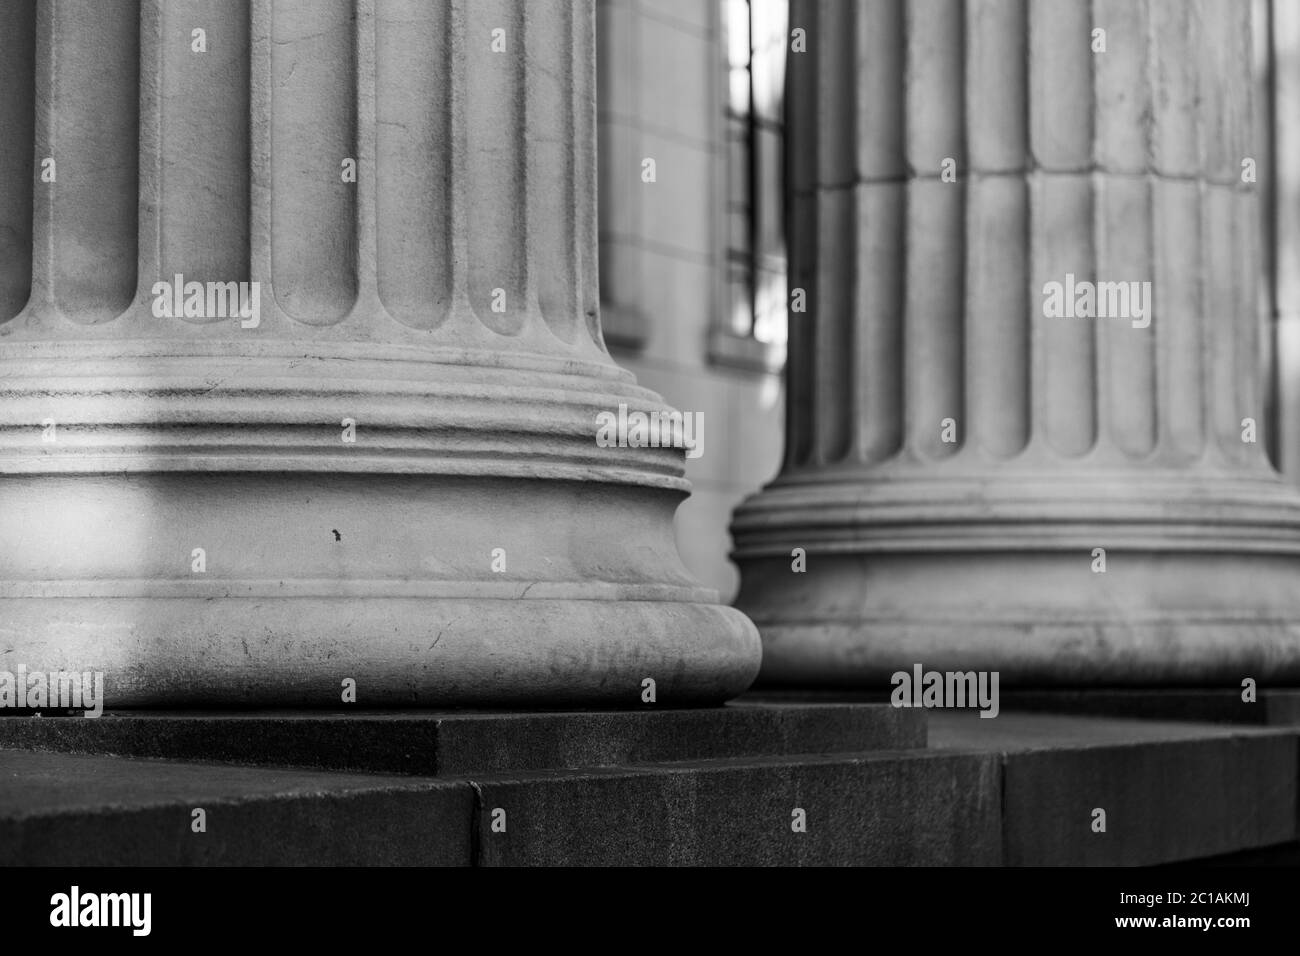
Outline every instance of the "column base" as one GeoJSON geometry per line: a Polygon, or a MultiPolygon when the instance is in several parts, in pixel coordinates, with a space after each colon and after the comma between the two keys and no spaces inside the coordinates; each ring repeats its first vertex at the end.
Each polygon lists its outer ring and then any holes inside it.
{"type": "Polygon", "coordinates": [[[8,386],[13,394],[0,427],[0,670],[104,672],[108,707],[340,707],[349,679],[360,707],[645,705],[688,705],[720,702],[744,691],[758,672],[761,644],[752,623],[693,580],[676,551],[672,514],[687,492],[680,449],[599,447],[596,414],[625,402],[638,409],[666,407],[614,366],[522,356],[410,351],[394,356],[213,356],[210,367],[182,354],[104,358],[86,369],[28,360],[8,386]],[[42,443],[42,420],[54,421],[56,441],[42,443]]]}
{"type": "Polygon", "coordinates": [[[8,477],[0,487],[11,557],[45,573],[7,576],[0,584],[6,662],[33,670],[102,671],[109,706],[341,706],[344,680],[355,680],[355,701],[365,706],[642,704],[643,680],[653,679],[657,703],[719,702],[743,691],[758,672],[759,637],[741,612],[717,604],[714,592],[694,586],[675,554],[671,521],[678,493],[576,483],[447,477],[209,474],[167,475],[8,477]]]}
{"type": "Polygon", "coordinates": [[[1061,476],[1057,480],[989,479],[785,483],[772,486],[741,507],[734,528],[743,580],[737,605],[756,622],[764,639],[764,659],[759,685],[888,688],[891,675],[922,663],[926,669],[999,671],[1002,686],[1239,686],[1243,678],[1290,684],[1300,680],[1300,509],[1295,494],[1274,478],[1129,476],[1123,482],[1061,476]],[[794,571],[791,551],[804,548],[806,571],[794,571]]]}

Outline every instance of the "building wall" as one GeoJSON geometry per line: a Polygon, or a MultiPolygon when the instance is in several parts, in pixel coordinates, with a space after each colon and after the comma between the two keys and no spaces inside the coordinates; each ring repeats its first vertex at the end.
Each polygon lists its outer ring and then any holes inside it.
{"type": "Polygon", "coordinates": [[[703,413],[704,453],[685,465],[695,491],[677,513],[678,547],[691,570],[730,602],[740,579],[729,559],[730,539],[727,528],[733,507],[776,475],[782,446],[783,406],[780,373],[720,361],[711,345],[724,308],[722,228],[726,185],[722,121],[723,65],[717,4],[706,0],[600,0],[598,16],[602,310],[610,352],[644,384],[684,411],[703,413]],[[642,182],[642,161],[654,158],[656,182],[642,182]]]}

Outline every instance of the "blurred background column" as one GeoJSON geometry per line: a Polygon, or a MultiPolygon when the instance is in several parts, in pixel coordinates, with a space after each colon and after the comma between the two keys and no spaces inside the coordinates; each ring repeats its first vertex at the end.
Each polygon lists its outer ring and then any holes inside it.
{"type": "Polygon", "coordinates": [[[787,447],[781,476],[738,509],[732,526],[743,583],[738,603],[761,628],[767,683],[887,686],[890,673],[920,662],[930,668],[995,670],[1017,685],[1196,684],[1300,680],[1300,495],[1277,476],[1266,455],[1264,355],[1256,304],[1260,249],[1258,167],[1268,150],[1253,121],[1252,4],[1221,0],[870,0],[795,0],[789,26],[806,31],[808,52],[788,57],[788,127],[791,176],[790,287],[806,294],[806,312],[791,307],[787,447]]]}

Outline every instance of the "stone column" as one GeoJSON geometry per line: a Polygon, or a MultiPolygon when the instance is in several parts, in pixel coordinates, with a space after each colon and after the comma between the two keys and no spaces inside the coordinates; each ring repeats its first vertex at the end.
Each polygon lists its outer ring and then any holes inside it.
{"type": "Polygon", "coordinates": [[[608,357],[599,331],[595,223],[594,30],[591,0],[255,0],[251,5],[203,0],[14,0],[0,32],[0,121],[0,643],[6,663],[106,673],[108,705],[340,705],[345,680],[355,680],[357,706],[642,704],[653,679],[657,705],[719,701],[744,690],[758,670],[759,643],[753,624],[691,579],[675,551],[671,517],[687,491],[680,448],[598,446],[599,413],[667,408],[608,357]],[[245,283],[251,296],[233,316],[219,283],[245,283]]]}
{"type": "Polygon", "coordinates": [[[1265,460],[1255,298],[1257,198],[1242,161],[1258,157],[1251,127],[1250,4],[1223,0],[877,0],[806,0],[793,6],[791,26],[807,30],[808,54],[790,56],[788,99],[792,185],[792,286],[806,289],[808,310],[791,314],[787,452],[780,477],[738,510],[732,526],[744,583],[738,602],[764,634],[763,682],[887,686],[888,674],[913,666],[995,670],[1019,685],[1202,683],[1300,679],[1300,500],[1265,460]],[[1077,282],[1150,282],[1149,325],[1130,306],[1129,318],[1049,317],[1046,290],[1069,275],[1077,282]]]}

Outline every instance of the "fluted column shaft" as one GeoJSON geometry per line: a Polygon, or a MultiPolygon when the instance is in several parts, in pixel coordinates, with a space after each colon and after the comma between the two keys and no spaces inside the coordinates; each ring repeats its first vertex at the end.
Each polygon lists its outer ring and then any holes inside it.
{"type": "Polygon", "coordinates": [[[588,0],[176,0],[19,0],[7,7],[0,42],[6,88],[0,156],[0,509],[0,620],[26,666],[106,671],[110,706],[162,703],[338,704],[342,681],[355,680],[359,704],[643,703],[648,678],[659,700],[716,701],[742,690],[758,667],[753,625],[689,578],[673,546],[672,511],[687,491],[679,447],[602,447],[596,440],[600,412],[667,410],[608,357],[599,329],[595,225],[594,8],[588,0]]]}
{"type": "MultiPolygon", "coordinates": [[[[147,309],[156,280],[259,281],[264,298],[257,338],[302,340],[309,325],[313,340],[367,340],[528,350],[599,359],[594,248],[593,21],[588,4],[390,0],[225,4],[202,0],[73,0],[57,4],[16,2],[3,40],[17,91],[6,152],[4,223],[32,267],[7,271],[2,295],[12,335],[35,341],[86,335],[83,326],[116,321],[149,338],[210,339],[230,334],[228,325],[205,331],[210,315],[169,322],[147,309]],[[31,156],[55,162],[55,178],[31,188],[31,156]]],[[[104,338],[124,338],[117,327],[102,331],[104,338]]]]}
{"type": "Polygon", "coordinates": [[[1300,568],[1300,500],[1280,483],[1265,457],[1254,281],[1257,199],[1245,160],[1259,161],[1251,126],[1250,5],[1223,0],[878,0],[809,2],[792,6],[792,24],[808,30],[809,53],[790,56],[791,285],[807,289],[808,311],[792,313],[787,450],[782,475],[738,511],[733,528],[743,580],[740,602],[765,634],[764,679],[781,682],[872,682],[915,662],[994,669],[1019,682],[1207,682],[1241,676],[1300,676],[1300,648],[1289,623],[1299,607],[1284,582],[1300,568]],[[791,570],[795,548],[805,549],[807,571],[791,570]]]}

